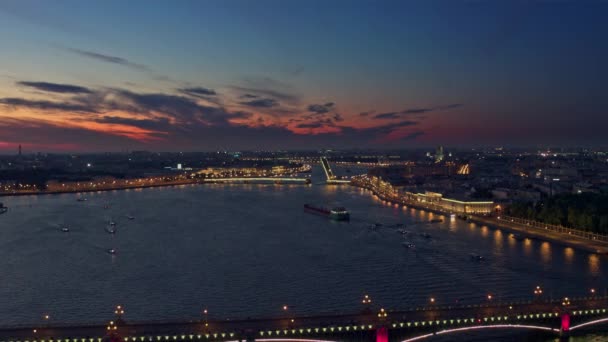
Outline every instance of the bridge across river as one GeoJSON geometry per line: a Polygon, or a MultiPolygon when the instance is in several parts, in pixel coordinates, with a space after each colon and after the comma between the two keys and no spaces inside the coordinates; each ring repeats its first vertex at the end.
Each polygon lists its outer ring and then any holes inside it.
{"type": "Polygon", "coordinates": [[[364,312],[342,315],[302,316],[290,316],[286,310],[284,317],[236,320],[211,320],[201,319],[185,321],[143,322],[131,321],[121,316],[114,317],[112,322],[68,326],[64,325],[53,325],[17,326],[0,328],[0,342],[104,342],[112,335],[114,341],[135,342],[168,342],[245,341],[298,341],[302,342],[323,341],[412,341],[428,339],[436,335],[456,334],[462,331],[479,331],[487,329],[536,330],[557,336],[598,324],[608,323],[608,296],[564,299],[560,301],[532,301],[460,306],[430,306],[405,310],[390,310],[366,308],[364,312]]]}
{"type": "Polygon", "coordinates": [[[331,168],[331,167],[326,157],[321,157],[320,160],[321,165],[325,173],[326,177],[326,183],[329,184],[350,184],[350,180],[346,179],[339,179],[335,174],[331,168]]]}

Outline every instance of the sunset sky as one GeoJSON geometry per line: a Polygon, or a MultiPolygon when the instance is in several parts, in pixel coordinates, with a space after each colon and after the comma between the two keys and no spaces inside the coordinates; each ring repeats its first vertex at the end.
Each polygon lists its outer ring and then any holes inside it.
{"type": "Polygon", "coordinates": [[[608,145],[608,1],[401,1],[307,0],[127,1],[1,0],[0,11],[0,153],[11,153],[20,143],[26,151],[121,151],[132,150],[177,151],[339,148],[402,148],[441,145],[456,146],[502,145],[608,145]]]}

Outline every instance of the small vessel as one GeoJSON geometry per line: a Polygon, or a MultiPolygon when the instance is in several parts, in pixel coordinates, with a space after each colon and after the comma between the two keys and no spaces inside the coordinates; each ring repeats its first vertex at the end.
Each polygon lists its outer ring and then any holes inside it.
{"type": "Polygon", "coordinates": [[[476,254],[475,253],[471,253],[470,256],[473,261],[484,261],[485,259],[482,255],[476,254]]]}
{"type": "Polygon", "coordinates": [[[116,226],[116,222],[112,220],[110,220],[109,225],[112,226],[116,226]]]}
{"type": "Polygon", "coordinates": [[[410,231],[404,229],[400,229],[397,231],[403,235],[406,235],[410,233],[410,231]]]}
{"type": "Polygon", "coordinates": [[[305,204],[304,209],[309,212],[329,217],[330,219],[340,221],[349,220],[350,216],[349,212],[343,207],[336,207],[329,209],[322,207],[316,206],[309,204],[305,204]]]}
{"type": "Polygon", "coordinates": [[[109,249],[108,248],[107,253],[108,253],[112,255],[115,255],[116,254],[116,250],[113,248],[109,249]]]}
{"type": "Polygon", "coordinates": [[[132,220],[136,219],[135,218],[135,217],[130,215],[126,215],[127,219],[132,220]]]}
{"type": "Polygon", "coordinates": [[[80,197],[78,198],[77,199],[78,202],[83,202],[87,201],[87,198],[83,197],[80,197]]]}
{"type": "Polygon", "coordinates": [[[518,241],[522,241],[525,240],[525,237],[520,234],[511,234],[510,237],[518,241]]]}
{"type": "Polygon", "coordinates": [[[403,242],[402,245],[407,248],[411,248],[409,249],[415,248],[415,244],[411,242],[403,242]]]}
{"type": "Polygon", "coordinates": [[[68,226],[66,225],[62,225],[61,230],[63,232],[69,232],[70,230],[68,226]]]}
{"type": "Polygon", "coordinates": [[[116,229],[115,226],[110,226],[106,228],[106,231],[110,234],[114,234],[116,233],[116,229]]]}
{"type": "Polygon", "coordinates": [[[3,214],[7,212],[8,211],[8,207],[4,206],[4,204],[2,203],[0,203],[0,214],[3,214]]]}
{"type": "Polygon", "coordinates": [[[433,223],[440,223],[444,221],[441,219],[433,219],[428,222],[433,223]]]}
{"type": "Polygon", "coordinates": [[[420,236],[426,239],[430,239],[432,236],[430,234],[426,233],[420,233],[420,236]]]}

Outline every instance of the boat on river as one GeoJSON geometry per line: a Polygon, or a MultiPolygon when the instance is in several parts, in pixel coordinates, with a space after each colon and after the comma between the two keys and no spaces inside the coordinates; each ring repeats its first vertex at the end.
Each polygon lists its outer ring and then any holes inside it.
{"type": "Polygon", "coordinates": [[[319,206],[309,204],[305,204],[304,209],[309,212],[320,215],[325,216],[333,220],[340,221],[350,220],[350,213],[343,207],[336,207],[329,209],[319,206]]]}

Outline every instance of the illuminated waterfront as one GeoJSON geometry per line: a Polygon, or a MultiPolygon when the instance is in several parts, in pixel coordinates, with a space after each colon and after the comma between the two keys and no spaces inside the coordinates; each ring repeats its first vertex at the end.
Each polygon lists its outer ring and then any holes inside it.
{"type": "Polygon", "coordinates": [[[438,305],[452,303],[479,303],[492,293],[492,300],[532,298],[535,285],[543,285],[544,295],[556,297],[585,295],[591,287],[603,292],[602,284],[606,284],[606,258],[546,242],[514,239],[505,232],[416,210],[389,206],[376,199],[366,190],[345,186],[234,185],[214,184],[95,193],[87,194],[88,202],[78,202],[74,194],[7,198],[3,201],[12,209],[2,219],[2,273],[0,318],[7,324],[40,321],[46,312],[57,322],[77,322],[101,320],[111,316],[111,305],[118,303],[127,306],[127,317],[134,319],[180,319],[199,316],[203,307],[209,308],[211,316],[231,318],[280,315],[284,304],[297,314],[352,312],[361,309],[360,299],[364,293],[371,294],[375,304],[390,308],[403,308],[427,304],[432,297],[438,305]],[[351,223],[335,222],[303,212],[302,205],[306,202],[343,205],[351,211],[351,223]],[[412,250],[402,247],[403,239],[393,224],[404,223],[416,248],[412,250]],[[110,220],[117,222],[117,234],[108,234],[105,229],[110,220]],[[482,254],[487,260],[481,263],[470,260],[470,253],[482,254]],[[70,233],[60,232],[63,224],[70,226],[70,233]],[[114,247],[118,253],[113,257],[105,251],[114,247]],[[372,223],[382,223],[382,228],[370,229],[372,223]],[[442,217],[442,223],[427,222],[442,217]]]}

